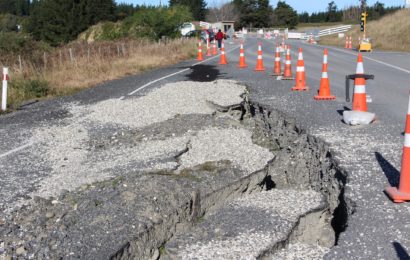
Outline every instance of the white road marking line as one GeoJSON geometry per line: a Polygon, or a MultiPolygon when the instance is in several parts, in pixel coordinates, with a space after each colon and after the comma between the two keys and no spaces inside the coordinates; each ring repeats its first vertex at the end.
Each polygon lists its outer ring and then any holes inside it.
{"type": "Polygon", "coordinates": [[[29,143],[24,145],[16,148],[12,150],[0,155],[0,159],[5,157],[14,153],[22,150],[33,145],[33,143],[31,142],[29,143]]]}
{"type": "MultiPolygon", "coordinates": [[[[182,73],[191,69],[191,67],[193,67],[209,61],[219,57],[220,55],[219,53],[219,55],[209,58],[203,61],[198,62],[191,65],[190,68],[187,68],[176,72],[165,76],[149,82],[135,90],[127,94],[129,96],[133,95],[139,91],[155,83],[171,77],[182,73]]],[[[239,48],[241,46],[238,46],[232,49],[225,53],[229,53],[239,48]]]]}
{"type": "MultiPolygon", "coordinates": [[[[382,61],[365,56],[362,57],[365,59],[367,59],[383,65],[393,68],[406,73],[410,74],[410,70],[407,70],[403,68],[387,63],[382,61]]],[[[354,53],[342,50],[337,48],[329,47],[326,46],[329,49],[335,50],[344,53],[349,54],[355,56],[357,56],[357,53],[354,53]]],[[[325,47],[324,46],[320,46],[323,47],[325,47]]]]}

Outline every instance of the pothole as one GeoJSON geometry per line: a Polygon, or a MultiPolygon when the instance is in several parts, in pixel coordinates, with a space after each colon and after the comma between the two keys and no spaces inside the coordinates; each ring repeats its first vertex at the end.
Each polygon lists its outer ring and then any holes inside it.
{"type": "Polygon", "coordinates": [[[279,112],[246,100],[240,107],[222,108],[213,117],[230,117],[229,126],[241,127],[251,132],[252,143],[275,155],[264,168],[250,173],[240,168],[234,159],[227,160],[211,154],[204,156],[202,160],[179,167],[188,157],[189,147],[172,155],[178,167],[159,170],[140,171],[136,169],[118,174],[116,178],[85,186],[73,192],[66,192],[58,198],[45,199],[37,198],[33,204],[16,212],[7,223],[0,222],[0,232],[10,249],[0,247],[5,253],[18,257],[18,253],[35,258],[152,259],[170,259],[181,244],[189,244],[194,252],[204,245],[229,249],[229,242],[234,242],[238,236],[246,243],[250,258],[265,259],[287,256],[292,251],[307,255],[324,254],[336,243],[339,235],[347,225],[348,216],[354,211],[354,205],[343,197],[347,174],[338,167],[327,146],[320,140],[306,134],[279,112]],[[252,239],[265,241],[264,247],[253,243],[252,239]],[[201,236],[184,237],[196,230],[201,236]],[[235,224],[228,221],[234,217],[242,217],[235,224]],[[214,227],[212,219],[216,221],[228,220],[214,227]],[[220,240],[217,244],[207,243],[207,239],[220,240]]]}

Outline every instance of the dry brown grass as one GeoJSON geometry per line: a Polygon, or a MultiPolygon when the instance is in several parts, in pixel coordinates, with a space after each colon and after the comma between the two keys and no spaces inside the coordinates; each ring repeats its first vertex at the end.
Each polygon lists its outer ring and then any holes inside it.
{"type": "Polygon", "coordinates": [[[103,82],[123,77],[127,75],[135,74],[152,69],[177,63],[195,56],[196,50],[196,40],[176,39],[165,43],[151,42],[147,40],[128,40],[113,42],[97,42],[92,44],[82,43],[75,43],[65,47],[57,49],[49,53],[45,53],[41,59],[33,60],[23,60],[20,64],[19,57],[14,57],[15,62],[9,62],[10,75],[9,104],[14,104],[14,107],[26,99],[50,97],[69,94],[82,89],[91,87],[103,82]]]}
{"type": "MultiPolygon", "coordinates": [[[[410,9],[403,9],[384,17],[377,21],[372,21],[368,23],[367,30],[367,34],[371,39],[373,49],[403,51],[410,51],[410,9]]],[[[321,37],[320,44],[343,46],[345,45],[345,39],[338,39],[336,34],[331,36],[321,37]]],[[[355,25],[351,31],[346,34],[348,36],[352,36],[354,48],[356,46],[359,38],[362,34],[359,25],[355,25]]]]}

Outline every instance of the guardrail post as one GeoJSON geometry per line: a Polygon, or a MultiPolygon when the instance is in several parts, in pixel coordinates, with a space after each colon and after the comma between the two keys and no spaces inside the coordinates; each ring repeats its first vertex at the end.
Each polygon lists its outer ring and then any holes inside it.
{"type": "Polygon", "coordinates": [[[8,69],[9,68],[5,67],[3,69],[3,73],[2,90],[2,100],[1,109],[2,111],[6,111],[7,107],[7,96],[8,78],[8,69]]]}

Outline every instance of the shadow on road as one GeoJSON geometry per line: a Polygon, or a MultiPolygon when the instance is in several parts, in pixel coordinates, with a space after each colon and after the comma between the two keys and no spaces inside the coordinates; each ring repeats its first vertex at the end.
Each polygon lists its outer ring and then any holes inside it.
{"type": "Polygon", "coordinates": [[[376,152],[375,151],[375,156],[386,177],[388,179],[389,183],[392,187],[397,187],[399,183],[400,176],[400,172],[383,157],[380,153],[376,152]]]}
{"type": "Polygon", "coordinates": [[[343,109],[338,110],[336,111],[340,114],[339,115],[343,116],[343,112],[346,111],[350,111],[351,109],[345,106],[344,105],[343,109]]]}
{"type": "Polygon", "coordinates": [[[410,257],[406,249],[398,242],[392,242],[393,245],[397,255],[398,259],[403,260],[409,260],[410,258],[410,257]]]}
{"type": "Polygon", "coordinates": [[[190,80],[193,81],[204,82],[208,82],[216,80],[221,74],[217,67],[212,65],[199,65],[191,67],[191,71],[192,72],[185,76],[190,80]]]}

